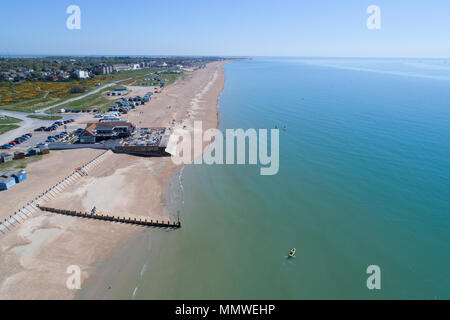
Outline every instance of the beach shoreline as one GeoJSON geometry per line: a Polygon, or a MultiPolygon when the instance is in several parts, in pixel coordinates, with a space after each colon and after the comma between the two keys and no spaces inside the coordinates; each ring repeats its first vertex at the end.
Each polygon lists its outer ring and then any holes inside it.
{"type": "MultiPolygon", "coordinates": [[[[0,257],[5,263],[1,265],[0,286],[0,299],[72,299],[77,297],[77,291],[66,289],[67,275],[66,270],[69,265],[78,265],[82,272],[81,289],[100,276],[96,268],[103,261],[108,261],[117,247],[129,243],[128,239],[152,232],[138,227],[92,221],[82,220],[40,212],[14,230],[3,236],[0,257]]],[[[112,154],[90,175],[69,186],[55,198],[45,205],[69,210],[88,211],[93,206],[99,207],[106,212],[117,213],[130,218],[149,218],[174,221],[177,217],[176,212],[164,205],[170,183],[181,169],[168,158],[143,158],[120,154],[112,154]],[[138,181],[145,175],[144,181],[138,181]]],[[[208,63],[206,68],[195,71],[185,79],[180,80],[169,86],[160,94],[155,96],[151,103],[141,112],[128,113],[124,118],[134,123],[139,127],[167,126],[172,117],[175,121],[175,127],[190,127],[194,120],[202,120],[205,128],[218,128],[218,99],[224,87],[225,79],[223,65],[226,61],[208,63]]],[[[147,88],[132,87],[134,94],[139,94],[147,88]]],[[[113,274],[121,271],[113,268],[109,271],[113,274]]],[[[97,299],[106,295],[95,295],[97,299]]]]}

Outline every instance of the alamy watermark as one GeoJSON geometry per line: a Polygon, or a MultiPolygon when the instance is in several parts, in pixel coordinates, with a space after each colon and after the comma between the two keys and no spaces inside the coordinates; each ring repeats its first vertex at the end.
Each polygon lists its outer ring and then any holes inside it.
{"type": "Polygon", "coordinates": [[[66,23],[66,27],[70,30],[82,29],[81,28],[81,10],[79,6],[75,5],[71,5],[66,9],[66,13],[71,15],[67,18],[66,23]]]}
{"type": "Polygon", "coordinates": [[[194,121],[193,136],[190,131],[183,129],[175,129],[170,138],[166,151],[172,155],[172,160],[176,165],[187,164],[194,164],[221,165],[225,164],[230,165],[239,164],[260,165],[260,175],[274,175],[278,173],[279,169],[279,129],[270,129],[270,142],[269,140],[269,129],[248,129],[245,131],[242,129],[225,129],[225,138],[221,130],[215,129],[209,129],[203,132],[202,121],[194,121]],[[205,142],[210,144],[204,149],[205,142]]]}
{"type": "Polygon", "coordinates": [[[366,9],[366,13],[370,15],[367,19],[366,24],[366,25],[369,30],[377,30],[381,29],[381,10],[379,6],[375,5],[371,5],[366,9]]]}
{"type": "Polygon", "coordinates": [[[369,290],[373,290],[375,289],[380,290],[381,288],[381,270],[379,266],[377,265],[371,265],[367,267],[366,272],[368,274],[370,274],[366,282],[366,285],[369,290]]]}
{"type": "Polygon", "coordinates": [[[77,265],[71,265],[67,267],[66,272],[66,273],[71,275],[66,279],[66,285],[67,289],[72,290],[79,290],[81,287],[81,268],[77,265]]]}

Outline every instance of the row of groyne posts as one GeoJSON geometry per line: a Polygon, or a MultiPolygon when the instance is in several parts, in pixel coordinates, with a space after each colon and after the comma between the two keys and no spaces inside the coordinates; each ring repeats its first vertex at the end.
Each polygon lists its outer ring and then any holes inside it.
{"type": "Polygon", "coordinates": [[[88,175],[88,172],[101,163],[106,157],[112,153],[112,151],[108,150],[93,159],[81,167],[76,169],[67,177],[38,196],[17,212],[16,212],[8,218],[4,219],[4,221],[0,223],[0,234],[4,234],[15,226],[22,223],[33,215],[39,208],[39,206],[42,202],[51,200],[56,198],[57,194],[63,191],[68,186],[82,177],[88,175]]]}
{"type": "Polygon", "coordinates": [[[180,228],[181,226],[180,221],[174,222],[166,221],[168,222],[156,220],[155,221],[151,220],[143,219],[145,220],[133,218],[135,219],[123,217],[105,215],[101,214],[87,213],[79,212],[68,210],[52,208],[40,206],[39,207],[41,210],[58,214],[84,218],[106,221],[144,226],[152,227],[175,228],[180,228]]]}

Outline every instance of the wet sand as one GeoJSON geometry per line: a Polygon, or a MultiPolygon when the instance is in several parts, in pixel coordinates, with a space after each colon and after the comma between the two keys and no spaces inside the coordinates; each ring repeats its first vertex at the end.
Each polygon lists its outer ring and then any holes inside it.
{"type": "MultiPolygon", "coordinates": [[[[80,266],[82,273],[82,288],[86,286],[93,274],[94,268],[102,261],[106,261],[114,248],[120,245],[124,239],[135,236],[144,232],[142,227],[99,221],[79,219],[41,212],[24,222],[18,227],[0,236],[0,299],[73,299],[78,291],[67,289],[66,282],[69,275],[65,272],[70,265],[80,266]]],[[[179,167],[172,162],[170,158],[143,158],[121,154],[112,154],[88,175],[69,186],[54,199],[43,205],[80,211],[90,211],[94,205],[101,212],[116,215],[152,219],[176,219],[176,213],[168,210],[164,203],[166,199],[166,184],[179,167]]],[[[152,97],[152,101],[125,116],[139,127],[167,127],[174,119],[176,127],[186,126],[189,130],[195,120],[202,120],[204,129],[217,127],[217,100],[224,86],[225,78],[222,66],[223,62],[208,63],[207,68],[188,73],[183,78],[152,97]]],[[[47,183],[52,184],[49,177],[56,180],[77,166],[79,162],[86,163],[97,155],[99,150],[83,150],[59,151],[51,155],[57,161],[50,167],[48,162],[40,161],[31,165],[27,171],[31,181],[33,174],[41,170],[42,183],[35,181],[23,190],[11,189],[11,199],[7,210],[12,210],[20,197],[33,199],[33,192],[43,192],[47,183]]],[[[150,90],[146,87],[133,87],[132,95],[143,95],[150,90]]]]}

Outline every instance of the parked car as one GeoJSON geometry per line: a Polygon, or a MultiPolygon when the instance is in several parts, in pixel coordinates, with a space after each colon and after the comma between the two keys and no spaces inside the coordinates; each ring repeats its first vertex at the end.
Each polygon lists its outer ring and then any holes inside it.
{"type": "Polygon", "coordinates": [[[9,144],[5,144],[0,147],[2,149],[10,149],[14,147],[13,145],[9,144]]]}
{"type": "Polygon", "coordinates": [[[36,132],[43,131],[47,128],[45,126],[41,126],[43,127],[40,127],[34,130],[36,132]]]}

